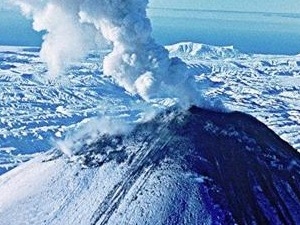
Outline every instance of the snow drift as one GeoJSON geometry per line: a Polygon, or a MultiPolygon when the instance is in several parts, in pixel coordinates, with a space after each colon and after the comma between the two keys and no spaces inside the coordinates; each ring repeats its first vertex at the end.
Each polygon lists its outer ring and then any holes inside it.
{"type": "Polygon", "coordinates": [[[112,76],[118,84],[125,88],[128,92],[140,95],[143,99],[148,100],[155,98],[169,97],[176,98],[183,106],[188,106],[192,103],[197,104],[200,100],[190,82],[191,77],[188,76],[185,64],[177,58],[170,59],[168,55],[168,51],[163,47],[157,44],[151,36],[152,28],[149,20],[146,14],[146,7],[149,0],[118,0],[114,1],[98,0],[49,0],[45,1],[33,0],[17,0],[12,3],[19,5],[24,13],[28,16],[33,18],[33,28],[38,31],[45,30],[47,33],[44,38],[44,42],[42,46],[41,56],[48,65],[49,71],[49,76],[53,78],[63,73],[63,69],[72,61],[81,58],[91,49],[103,44],[103,37],[107,41],[112,44],[112,52],[105,57],[103,64],[104,74],[112,76]]]}
{"type": "Polygon", "coordinates": [[[162,224],[166,225],[177,224],[195,225],[202,224],[297,224],[300,219],[299,214],[300,206],[299,202],[300,162],[299,153],[268,128],[253,117],[240,113],[219,113],[194,107],[187,111],[170,110],[148,122],[137,125],[130,133],[125,135],[99,136],[97,141],[83,146],[81,150],[74,155],[73,160],[50,152],[24,164],[0,177],[0,221],[4,221],[6,225],[37,224],[128,224],[162,224]]]}

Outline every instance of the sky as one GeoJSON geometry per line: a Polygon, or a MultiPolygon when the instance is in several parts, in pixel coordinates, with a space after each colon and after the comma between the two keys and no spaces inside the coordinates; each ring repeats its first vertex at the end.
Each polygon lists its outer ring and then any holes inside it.
{"type": "MultiPolygon", "coordinates": [[[[216,10],[236,11],[267,12],[272,12],[293,13],[300,13],[300,5],[299,0],[238,0],[172,0],[168,1],[164,0],[149,0],[150,4],[150,7],[157,7],[178,8],[193,9],[216,10]]],[[[7,7],[7,0],[0,0],[0,9],[6,7],[7,7]]]]}
{"type": "Polygon", "coordinates": [[[172,0],[168,1],[164,0],[150,0],[150,6],[153,7],[179,8],[193,9],[214,10],[236,11],[257,12],[266,12],[287,13],[300,13],[300,4],[299,0],[172,0]]]}
{"type": "Polygon", "coordinates": [[[20,12],[13,8],[8,4],[8,0],[0,0],[0,45],[12,45],[29,46],[33,46],[40,45],[42,41],[41,39],[42,35],[35,32],[32,28],[31,21],[27,20],[20,12]]]}
{"type": "MultiPolygon", "coordinates": [[[[149,14],[154,30],[154,37],[159,43],[164,45],[171,44],[182,41],[190,41],[203,43],[213,45],[232,45],[242,51],[253,53],[296,54],[300,53],[300,5],[299,0],[211,0],[149,0],[149,14]],[[250,12],[267,12],[299,14],[290,16],[282,15],[263,15],[227,13],[212,13],[203,11],[199,14],[198,10],[204,10],[250,12]],[[188,9],[184,11],[177,11],[171,10],[165,11],[156,9],[159,8],[188,9]],[[186,22],[188,18],[189,23],[186,22]]],[[[38,34],[32,30],[31,21],[25,19],[20,13],[8,7],[7,0],[0,0],[0,45],[28,45],[33,46],[40,45],[42,41],[42,34],[38,34]]]]}

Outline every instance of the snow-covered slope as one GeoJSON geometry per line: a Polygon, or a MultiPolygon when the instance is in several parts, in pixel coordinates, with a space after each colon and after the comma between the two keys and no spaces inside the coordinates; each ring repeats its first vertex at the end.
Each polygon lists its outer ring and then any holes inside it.
{"type": "Polygon", "coordinates": [[[115,117],[129,117],[131,113],[135,113],[138,107],[143,107],[143,102],[138,106],[131,106],[139,100],[133,96],[129,96],[123,89],[112,83],[108,77],[104,77],[102,71],[102,65],[98,60],[106,53],[96,54],[90,54],[87,60],[72,66],[68,72],[68,75],[57,83],[45,79],[46,67],[40,60],[37,48],[7,47],[2,47],[0,54],[0,108],[0,167],[5,168],[9,168],[21,162],[29,159],[31,154],[48,150],[53,146],[54,139],[63,138],[67,132],[75,129],[81,122],[84,123],[92,117],[104,114],[115,117]]]}
{"type": "MultiPolygon", "coordinates": [[[[76,63],[66,72],[66,76],[57,83],[45,80],[46,67],[41,61],[38,54],[38,48],[10,47],[0,47],[0,173],[16,165],[33,157],[35,153],[45,151],[51,148],[56,140],[63,138],[69,133],[77,129],[78,124],[86,123],[91,117],[105,115],[124,118],[130,122],[134,122],[139,119],[144,111],[148,111],[152,106],[142,101],[138,97],[130,95],[113,83],[109,77],[103,75],[101,59],[107,52],[92,52],[84,61],[76,63]]],[[[296,149],[300,150],[300,56],[247,55],[239,52],[231,47],[217,47],[194,43],[181,43],[167,47],[173,56],[181,57],[188,65],[190,73],[196,76],[196,86],[202,94],[210,98],[220,99],[230,109],[242,111],[253,115],[266,124],[284,139],[293,145],[296,149]]]]}
{"type": "Polygon", "coordinates": [[[128,135],[99,136],[97,141],[84,146],[70,159],[55,151],[44,154],[22,165],[0,177],[0,220],[7,225],[36,224],[73,224],[165,224],[297,224],[300,220],[299,214],[300,206],[299,202],[300,162],[299,153],[282,140],[273,132],[255,119],[242,113],[223,114],[194,107],[186,112],[171,110],[146,123],[138,124],[128,135]]]}

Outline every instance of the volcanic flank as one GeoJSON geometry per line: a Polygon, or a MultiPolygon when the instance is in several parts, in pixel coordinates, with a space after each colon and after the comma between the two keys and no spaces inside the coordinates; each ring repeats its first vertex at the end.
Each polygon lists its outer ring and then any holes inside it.
{"type": "Polygon", "coordinates": [[[67,148],[63,145],[22,165],[0,177],[0,221],[5,221],[6,225],[31,224],[81,224],[85,225],[106,224],[188,224],[296,224],[300,222],[299,153],[264,125],[252,117],[239,112],[227,113],[215,112],[196,107],[185,110],[192,104],[203,106],[208,103],[202,99],[200,91],[194,87],[195,77],[189,73],[185,64],[177,58],[170,58],[167,50],[157,44],[151,36],[151,24],[146,15],[147,0],[114,1],[102,0],[15,0],[15,4],[19,5],[24,13],[33,19],[33,28],[38,31],[46,31],[40,55],[48,67],[47,75],[52,79],[60,77],[71,62],[82,58],[91,50],[105,44],[111,45],[111,52],[105,56],[103,63],[103,74],[111,76],[115,83],[123,87],[127,92],[139,96],[150,104],[159,102],[154,99],[172,99],[181,109],[173,108],[158,115],[148,122],[138,124],[128,132],[118,133],[101,133],[91,140],[83,136],[67,148]]]}
{"type": "Polygon", "coordinates": [[[300,220],[299,190],[300,174],[299,166],[300,160],[299,153],[264,125],[254,118],[240,112],[220,113],[193,107],[187,111],[173,109],[159,115],[151,121],[137,125],[129,134],[119,135],[101,135],[95,143],[86,144],[71,158],[55,153],[48,153],[9,172],[0,178],[0,221],[5,221],[5,224],[21,224],[25,221],[32,224],[178,224],[297,224],[300,220]]]}

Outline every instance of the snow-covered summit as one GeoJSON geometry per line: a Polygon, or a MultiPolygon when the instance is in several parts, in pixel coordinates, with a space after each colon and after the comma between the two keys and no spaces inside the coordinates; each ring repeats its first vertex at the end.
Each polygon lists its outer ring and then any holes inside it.
{"type": "Polygon", "coordinates": [[[26,223],[33,225],[48,224],[96,225],[113,224],[127,225],[136,224],[152,224],[163,225],[180,224],[185,225],[214,224],[295,224],[300,220],[299,213],[300,207],[298,199],[300,176],[300,154],[264,125],[252,117],[236,112],[228,114],[209,111],[194,107],[187,112],[172,110],[148,122],[139,124],[127,135],[98,136],[98,140],[86,145],[70,159],[63,156],[46,154],[24,164],[0,177],[0,221],[5,221],[5,225],[20,225],[26,223]]]}

